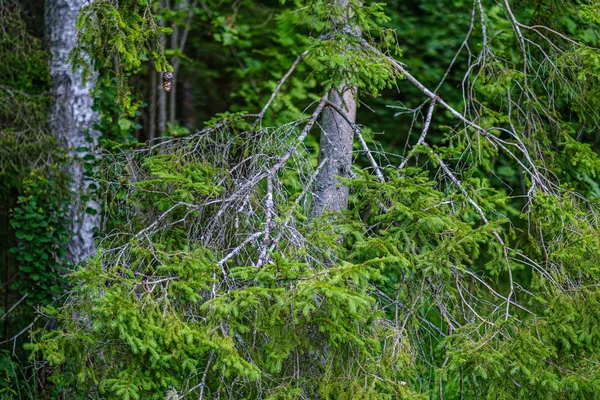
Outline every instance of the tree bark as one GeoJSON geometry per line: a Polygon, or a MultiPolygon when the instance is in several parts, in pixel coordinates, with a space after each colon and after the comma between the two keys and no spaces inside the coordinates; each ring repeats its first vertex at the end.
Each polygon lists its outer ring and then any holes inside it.
{"type": "MultiPolygon", "coordinates": [[[[158,134],[161,135],[167,131],[167,125],[166,127],[167,119],[167,101],[166,94],[162,88],[158,92],[158,134]]],[[[162,76],[164,72],[159,73],[160,80],[162,83],[162,76]]]]}
{"type": "MultiPolygon", "coordinates": [[[[353,143],[353,128],[335,109],[328,107],[322,113],[322,128],[320,140],[319,163],[326,157],[327,161],[320,171],[316,178],[310,214],[311,218],[318,216],[325,212],[338,212],[347,208],[349,188],[341,185],[339,179],[335,176],[349,177],[351,171],[353,143]]],[[[339,88],[330,90],[329,101],[339,108],[345,111],[353,125],[356,120],[356,89],[343,85],[339,88]]],[[[362,32],[357,28],[352,28],[349,24],[349,17],[350,9],[348,0],[338,0],[333,3],[342,11],[333,23],[334,31],[352,32],[358,36],[362,32]]]]}
{"type": "Polygon", "coordinates": [[[156,119],[157,97],[157,89],[159,85],[157,78],[159,74],[157,74],[154,61],[153,60],[150,64],[151,71],[150,69],[150,96],[148,116],[148,132],[147,139],[151,140],[156,138],[156,119]]]}
{"type": "MultiPolygon", "coordinates": [[[[166,131],[167,113],[167,100],[165,91],[161,88],[158,92],[158,135],[162,135],[166,131]]],[[[164,34],[161,34],[159,40],[162,47],[164,50],[166,43],[166,38],[164,34]]],[[[159,81],[158,86],[162,81],[162,76],[164,72],[163,70],[159,75],[159,81]]],[[[159,21],[160,25],[163,26],[165,22],[159,21]]]]}
{"type": "Polygon", "coordinates": [[[51,112],[50,127],[58,141],[69,153],[70,161],[66,168],[73,180],[72,187],[75,194],[71,208],[72,227],[73,235],[68,245],[70,261],[75,265],[84,260],[95,251],[93,238],[94,230],[99,224],[99,213],[92,215],[86,212],[89,207],[99,212],[99,204],[93,200],[83,201],[82,196],[89,195],[89,182],[84,176],[85,171],[83,157],[93,152],[99,133],[91,129],[98,116],[92,110],[93,100],[90,91],[93,86],[91,81],[83,82],[80,69],[74,72],[68,61],[68,55],[75,45],[77,35],[76,22],[79,10],[88,0],[46,0],[45,9],[45,36],[51,57],[49,65],[54,103],[51,112]],[[82,151],[85,147],[89,150],[82,151]]]}
{"type": "MultiPolygon", "coordinates": [[[[176,97],[177,87],[178,65],[179,61],[178,56],[174,56],[171,60],[171,64],[173,68],[173,72],[172,87],[170,92],[169,107],[169,121],[173,126],[176,121],[176,97]]],[[[171,48],[175,50],[179,48],[178,41],[178,36],[179,30],[177,25],[173,22],[172,27],[173,31],[170,38],[171,40],[171,48]]]]}
{"type": "MultiPolygon", "coordinates": [[[[322,129],[320,141],[319,162],[327,157],[328,161],[324,164],[316,178],[311,209],[311,217],[315,217],[329,211],[338,212],[347,208],[349,190],[347,186],[342,186],[336,176],[348,177],[351,169],[353,142],[353,130],[346,120],[333,109],[329,107],[324,110],[322,116],[322,129]]],[[[329,101],[345,111],[354,124],[356,117],[356,99],[352,90],[346,90],[341,96],[338,90],[332,89],[329,95],[329,101]]]]}
{"type": "Polygon", "coordinates": [[[182,97],[181,118],[182,124],[186,127],[192,132],[196,126],[196,111],[195,106],[193,86],[192,82],[188,79],[182,81],[181,88],[182,86],[182,97]]]}

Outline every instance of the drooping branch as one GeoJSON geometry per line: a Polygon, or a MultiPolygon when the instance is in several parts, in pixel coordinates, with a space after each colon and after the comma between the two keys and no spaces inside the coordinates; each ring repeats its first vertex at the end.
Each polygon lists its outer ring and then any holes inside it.
{"type": "MultiPolygon", "coordinates": [[[[537,187],[547,193],[552,193],[552,183],[539,172],[536,165],[531,158],[526,149],[518,144],[507,142],[493,135],[487,130],[464,116],[436,94],[428,89],[405,69],[403,64],[388,56],[388,59],[396,68],[400,74],[406,77],[406,79],[432,100],[434,100],[451,113],[456,118],[486,138],[492,144],[500,148],[512,158],[525,171],[531,176],[537,187]],[[529,165],[525,165],[521,159],[514,154],[507,146],[515,146],[527,160],[529,165]]],[[[372,47],[365,43],[366,46],[372,47]]],[[[515,137],[518,134],[514,133],[515,137]]]]}

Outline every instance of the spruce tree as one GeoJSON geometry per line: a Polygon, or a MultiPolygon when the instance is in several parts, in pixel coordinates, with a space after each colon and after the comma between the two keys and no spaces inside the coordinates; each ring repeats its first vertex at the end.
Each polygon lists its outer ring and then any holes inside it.
{"type": "MultiPolygon", "coordinates": [[[[307,46],[277,84],[259,113],[224,113],[209,121],[204,129],[189,136],[164,138],[142,146],[124,146],[104,150],[98,179],[102,186],[105,228],[97,255],[71,275],[73,290],[64,308],[45,307],[44,313],[58,320],[59,329],[39,331],[31,348],[53,367],[52,379],[71,396],[90,394],[103,398],[363,398],[594,398],[600,386],[597,321],[599,255],[597,190],[598,156],[583,138],[596,132],[598,52],[591,37],[598,24],[596,6],[565,2],[562,9],[528,5],[518,12],[510,0],[491,5],[476,0],[469,11],[470,29],[436,86],[427,85],[401,60],[399,47],[381,3],[318,0],[287,4],[295,12],[283,15],[303,21],[298,31],[308,33],[307,46]],[[413,117],[418,131],[402,156],[381,152],[371,131],[354,115],[357,99],[383,93],[395,86],[413,95],[418,107],[398,110],[413,117]],[[263,122],[301,64],[319,84],[314,102],[300,116],[272,125],[263,122]],[[320,136],[319,156],[305,143],[314,133],[320,136]],[[445,84],[457,73],[460,77],[458,89],[445,84]],[[557,23],[557,17],[578,19],[578,24],[557,23]]],[[[152,53],[158,72],[170,69],[160,51],[160,28],[147,4],[95,0],[84,10],[79,48],[101,75],[115,53],[128,62],[121,82],[152,53]],[[99,40],[114,27],[97,17],[101,12],[122,23],[115,43],[99,40]]]]}

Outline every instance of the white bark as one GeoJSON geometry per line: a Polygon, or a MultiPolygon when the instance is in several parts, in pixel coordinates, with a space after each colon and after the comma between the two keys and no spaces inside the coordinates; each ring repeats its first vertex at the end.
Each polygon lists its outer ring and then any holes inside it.
{"type": "Polygon", "coordinates": [[[90,129],[98,116],[91,109],[93,101],[90,92],[92,85],[91,81],[82,82],[81,71],[73,71],[68,61],[68,55],[75,45],[77,35],[76,22],[79,10],[88,0],[46,0],[45,9],[45,36],[48,49],[51,53],[50,72],[52,83],[52,93],[55,101],[51,111],[50,126],[60,144],[67,149],[71,158],[67,170],[72,176],[75,195],[71,206],[72,228],[74,234],[68,245],[69,257],[74,265],[84,260],[94,252],[93,229],[99,225],[99,214],[93,215],[86,213],[85,209],[89,207],[99,211],[99,204],[92,200],[85,202],[81,200],[81,195],[89,195],[89,182],[84,177],[83,157],[93,151],[99,134],[90,129]],[[75,149],[87,147],[88,151],[82,152],[75,149]],[[93,142],[85,141],[88,136],[93,142]]]}

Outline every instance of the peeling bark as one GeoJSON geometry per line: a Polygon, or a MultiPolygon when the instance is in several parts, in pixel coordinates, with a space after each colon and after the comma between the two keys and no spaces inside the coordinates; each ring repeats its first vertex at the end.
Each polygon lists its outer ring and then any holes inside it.
{"type": "Polygon", "coordinates": [[[84,157],[92,152],[99,134],[91,129],[98,116],[92,110],[93,100],[90,91],[93,86],[91,81],[83,82],[80,70],[73,72],[72,67],[67,61],[69,54],[75,45],[77,35],[76,20],[81,7],[85,4],[87,0],[46,0],[45,9],[45,37],[51,56],[49,65],[54,103],[51,111],[50,127],[58,141],[68,152],[71,159],[66,168],[73,180],[72,189],[75,194],[71,208],[72,227],[73,235],[68,245],[70,261],[75,265],[84,260],[95,251],[93,236],[94,230],[99,224],[99,213],[92,215],[86,212],[86,207],[99,211],[99,204],[92,200],[85,202],[81,200],[83,195],[89,195],[89,181],[84,178],[84,157]],[[87,147],[89,151],[76,151],[87,147]]]}

